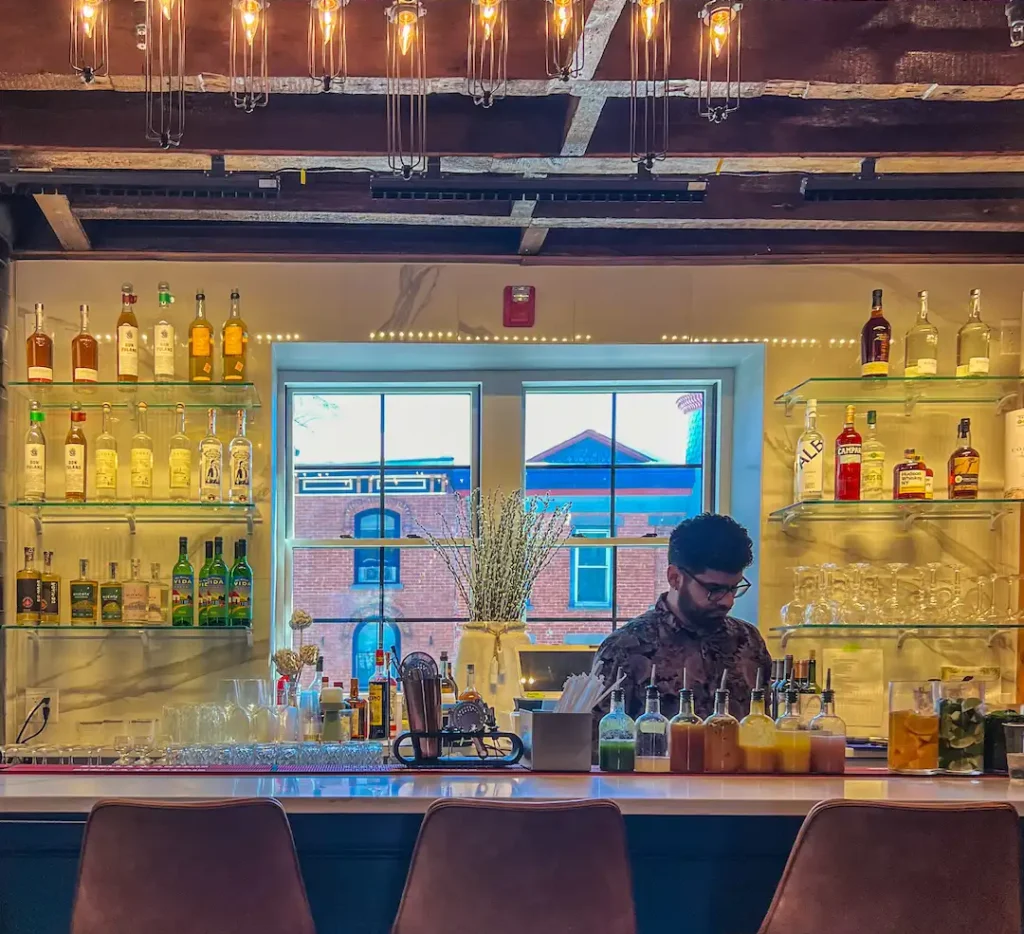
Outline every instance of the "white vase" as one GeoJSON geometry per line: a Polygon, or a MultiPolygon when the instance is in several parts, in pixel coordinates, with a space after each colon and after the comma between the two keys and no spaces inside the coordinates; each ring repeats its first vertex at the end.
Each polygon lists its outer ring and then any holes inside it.
{"type": "Polygon", "coordinates": [[[511,723],[509,715],[514,708],[513,698],[520,695],[518,647],[531,644],[523,622],[483,622],[475,621],[464,625],[456,656],[454,677],[461,691],[466,687],[468,664],[475,667],[475,687],[488,705],[494,708],[499,729],[509,731],[511,723]]]}

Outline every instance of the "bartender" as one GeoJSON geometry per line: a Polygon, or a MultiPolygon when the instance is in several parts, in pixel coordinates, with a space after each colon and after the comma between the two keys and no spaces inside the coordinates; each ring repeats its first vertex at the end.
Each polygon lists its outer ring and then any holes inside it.
{"type": "MultiPolygon", "coordinates": [[[[695,714],[703,718],[713,713],[715,691],[726,671],[730,713],[739,720],[749,712],[750,695],[760,669],[763,686],[769,683],[771,659],[762,636],[754,626],[730,615],[736,599],[751,588],[743,573],[753,561],[752,542],[745,528],[726,515],[706,513],[679,523],[669,538],[667,579],[669,590],[659,597],[654,607],[619,628],[600,645],[594,667],[609,687],[623,670],[626,712],[634,719],[644,712],[646,688],[654,670],[654,682],[661,696],[663,714],[670,718],[677,714],[684,669],[694,695],[695,714]]],[[[595,724],[608,710],[608,699],[595,712],[595,724]]]]}

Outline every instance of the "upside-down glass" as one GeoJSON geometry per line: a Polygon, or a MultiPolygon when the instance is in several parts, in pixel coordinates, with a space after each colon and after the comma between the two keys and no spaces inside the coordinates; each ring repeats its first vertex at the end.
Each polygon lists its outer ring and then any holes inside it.
{"type": "Polygon", "coordinates": [[[887,624],[896,624],[904,621],[906,616],[904,605],[900,598],[900,571],[908,566],[902,562],[890,562],[885,565],[890,573],[889,595],[883,602],[884,617],[881,621],[887,624]]]}
{"type": "Polygon", "coordinates": [[[821,565],[815,594],[805,611],[805,623],[809,625],[830,625],[840,622],[840,610],[838,602],[834,599],[833,594],[835,564],[828,563],[821,565]]]}
{"type": "Polygon", "coordinates": [[[939,730],[939,717],[937,711],[939,681],[890,681],[889,686],[889,713],[888,768],[895,772],[910,774],[936,774],[939,768],[938,746],[939,730]]]}
{"type": "Polygon", "coordinates": [[[782,625],[787,626],[799,625],[803,623],[807,602],[807,588],[808,572],[814,569],[804,566],[797,566],[792,569],[794,573],[793,582],[793,595],[789,602],[783,605],[779,612],[782,625]]]}

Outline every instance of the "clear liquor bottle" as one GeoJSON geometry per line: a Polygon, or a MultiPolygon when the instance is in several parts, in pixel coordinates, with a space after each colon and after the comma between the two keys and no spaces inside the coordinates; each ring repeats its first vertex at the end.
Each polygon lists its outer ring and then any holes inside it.
{"type": "Polygon", "coordinates": [[[236,435],[229,444],[229,457],[230,475],[229,498],[231,503],[247,504],[252,502],[252,445],[246,436],[246,413],[244,409],[238,409],[236,420],[236,435]]]}
{"type": "Polygon", "coordinates": [[[867,415],[867,432],[862,444],[861,479],[861,500],[881,500],[885,498],[885,446],[877,439],[877,418],[875,410],[868,410],[867,415]]]}
{"type": "Polygon", "coordinates": [[[111,432],[111,406],[104,402],[102,410],[102,421],[101,432],[94,441],[94,471],[97,500],[117,500],[118,455],[116,438],[111,432]]]}
{"type": "Polygon", "coordinates": [[[154,382],[169,382],[175,380],[175,330],[170,321],[171,309],[174,299],[167,282],[159,282],[158,287],[158,320],[154,327],[153,352],[154,382]]]}
{"type": "Polygon", "coordinates": [[[240,298],[238,289],[234,289],[231,293],[230,314],[222,329],[223,378],[225,382],[244,382],[247,377],[247,351],[248,335],[247,326],[240,315],[240,298]]]}
{"type": "Polygon", "coordinates": [[[46,442],[43,430],[45,415],[37,401],[30,404],[29,427],[26,433],[24,445],[23,480],[24,499],[29,502],[44,502],[46,486],[46,442]]]}
{"type": "Polygon", "coordinates": [[[132,499],[136,501],[148,501],[152,499],[153,491],[153,439],[148,433],[148,405],[141,401],[137,406],[138,430],[132,438],[130,457],[130,478],[132,499]]]}
{"type": "Polygon", "coordinates": [[[179,403],[175,408],[176,431],[169,441],[169,498],[174,501],[188,501],[191,497],[192,457],[192,445],[186,433],[186,410],[184,405],[179,403]]]}
{"type": "Polygon", "coordinates": [[[127,623],[143,623],[147,622],[149,583],[141,578],[141,559],[133,558],[130,563],[131,573],[130,579],[122,584],[123,604],[123,621],[127,623]]]}
{"type": "Polygon", "coordinates": [[[89,324],[88,320],[89,310],[88,304],[80,304],[80,333],[73,338],[71,346],[72,360],[72,380],[76,383],[96,383],[98,379],[98,343],[96,339],[89,331],[89,324]]]}
{"type": "Polygon", "coordinates": [[[196,295],[196,315],[189,327],[189,382],[211,382],[213,377],[213,331],[212,326],[206,316],[205,305],[205,294],[200,290],[196,295]]]}
{"type": "Polygon", "coordinates": [[[116,329],[117,367],[117,382],[138,382],[139,338],[138,323],[134,308],[137,298],[130,283],[123,283],[122,288],[122,305],[116,329]]]}
{"type": "Polygon", "coordinates": [[[794,497],[796,502],[823,500],[824,486],[825,439],[816,426],[816,400],[808,400],[805,412],[805,428],[797,442],[794,475],[794,497]]]}
{"type": "Polygon", "coordinates": [[[78,403],[73,403],[70,408],[70,427],[65,439],[64,450],[64,472],[65,500],[69,502],[82,502],[86,501],[88,448],[83,426],[87,416],[78,403]]]}
{"type": "Polygon", "coordinates": [[[905,336],[905,351],[904,376],[908,378],[937,375],[938,328],[929,322],[928,295],[927,290],[918,291],[919,311],[914,324],[905,336]]]}
{"type": "Polygon", "coordinates": [[[659,691],[655,685],[651,684],[646,688],[645,701],[645,712],[636,721],[635,758],[635,772],[668,772],[670,763],[669,756],[669,721],[661,712],[659,691]]]}
{"type": "Polygon", "coordinates": [[[151,571],[148,588],[147,622],[157,624],[166,624],[168,620],[169,598],[169,586],[163,579],[161,573],[161,564],[154,561],[151,565],[151,571]]]}
{"type": "Polygon", "coordinates": [[[979,288],[970,291],[969,315],[967,322],[958,330],[957,341],[957,356],[956,377],[987,375],[990,369],[990,348],[991,328],[981,320],[981,294],[979,288]]]}
{"type": "Polygon", "coordinates": [[[222,486],[223,446],[216,434],[216,409],[210,408],[208,412],[208,433],[199,444],[200,472],[200,483],[199,498],[202,503],[222,503],[222,486]]]}
{"type": "Polygon", "coordinates": [[[53,383],[53,344],[52,339],[44,330],[44,303],[36,303],[34,307],[34,330],[26,340],[27,380],[33,383],[53,383]]]}

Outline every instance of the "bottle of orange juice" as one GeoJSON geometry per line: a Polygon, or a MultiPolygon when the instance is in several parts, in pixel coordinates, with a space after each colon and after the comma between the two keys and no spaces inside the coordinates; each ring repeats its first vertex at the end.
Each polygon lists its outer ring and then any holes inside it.
{"type": "Polygon", "coordinates": [[[742,757],[742,768],[747,773],[770,773],[775,771],[777,754],[776,749],[776,729],[774,721],[764,713],[764,700],[765,692],[762,687],[762,672],[759,668],[755,687],[751,694],[750,712],[739,724],[739,745],[742,757]]]}
{"type": "Polygon", "coordinates": [[[809,734],[800,728],[801,720],[799,710],[799,693],[792,680],[786,687],[784,711],[775,723],[778,760],[778,771],[782,773],[797,774],[810,772],[811,747],[809,734]]]}

